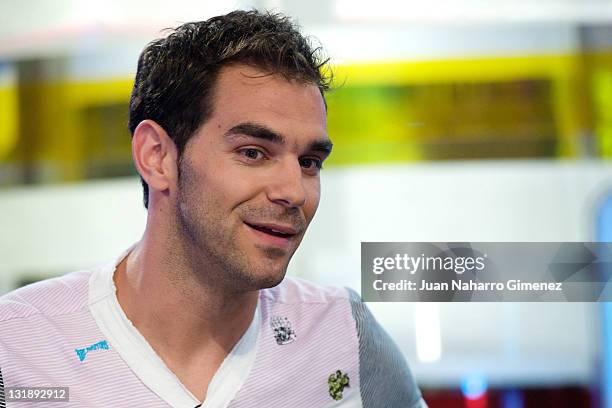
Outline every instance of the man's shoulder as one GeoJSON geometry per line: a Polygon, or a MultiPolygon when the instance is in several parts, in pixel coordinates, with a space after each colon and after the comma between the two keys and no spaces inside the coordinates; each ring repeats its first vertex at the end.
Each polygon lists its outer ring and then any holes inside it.
{"type": "Polygon", "coordinates": [[[88,304],[88,282],[93,270],[80,270],[57,277],[43,280],[14,290],[0,297],[0,322],[16,319],[22,319],[37,315],[51,316],[65,314],[81,309],[88,304]]]}
{"type": "Polygon", "coordinates": [[[323,285],[300,278],[287,276],[280,284],[274,287],[261,290],[261,295],[268,300],[278,303],[292,304],[305,303],[323,303],[348,302],[350,294],[347,288],[337,286],[323,285]]]}

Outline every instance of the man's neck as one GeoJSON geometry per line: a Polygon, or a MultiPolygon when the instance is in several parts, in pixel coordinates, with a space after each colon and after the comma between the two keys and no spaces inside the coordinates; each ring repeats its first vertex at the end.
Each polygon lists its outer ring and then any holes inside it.
{"type": "Polygon", "coordinates": [[[253,318],[257,303],[258,291],[240,294],[229,293],[219,288],[207,286],[195,277],[195,271],[189,270],[189,262],[182,262],[166,248],[147,240],[146,236],[118,265],[114,276],[118,301],[128,318],[167,365],[177,376],[198,398],[203,397],[199,391],[201,384],[205,388],[224,359],[248,328],[253,318]]]}

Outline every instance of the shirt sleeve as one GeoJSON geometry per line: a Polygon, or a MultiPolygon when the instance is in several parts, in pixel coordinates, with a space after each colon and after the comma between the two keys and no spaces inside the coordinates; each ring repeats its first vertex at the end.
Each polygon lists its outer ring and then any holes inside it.
{"type": "Polygon", "coordinates": [[[427,408],[426,404],[403,355],[397,346],[376,320],[365,304],[361,300],[359,294],[350,288],[346,288],[349,293],[349,299],[356,327],[359,344],[359,361],[360,393],[364,408],[370,408],[383,406],[391,408],[427,408]]]}

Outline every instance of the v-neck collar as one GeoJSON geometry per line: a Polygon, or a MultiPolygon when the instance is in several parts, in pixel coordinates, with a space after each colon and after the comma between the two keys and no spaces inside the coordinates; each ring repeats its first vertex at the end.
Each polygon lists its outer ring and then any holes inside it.
{"type": "MultiPolygon", "coordinates": [[[[192,408],[201,403],[180,381],[157,354],[146,340],[127,317],[118,302],[113,277],[116,267],[131,250],[132,246],[116,260],[94,271],[89,281],[89,306],[94,319],[110,344],[140,380],[148,388],[171,406],[181,408],[192,408]]],[[[249,374],[255,360],[261,320],[260,309],[260,301],[258,296],[257,306],[251,323],[246,331],[225,359],[210,382],[205,400],[202,404],[202,408],[222,408],[227,406],[241,388],[249,374]]]]}

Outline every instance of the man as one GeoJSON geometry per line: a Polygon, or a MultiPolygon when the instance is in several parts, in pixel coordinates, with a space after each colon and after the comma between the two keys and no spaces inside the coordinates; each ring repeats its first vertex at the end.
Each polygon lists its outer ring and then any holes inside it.
{"type": "Polygon", "coordinates": [[[329,86],[319,54],[285,16],[239,11],[205,21],[182,25],[167,37],[150,43],[141,55],[130,105],[130,121],[134,162],[142,180],[148,217],[143,238],[113,262],[101,268],[77,272],[25,287],[3,297],[0,303],[0,367],[6,386],[70,386],[70,406],[98,407],[300,407],[353,406],[376,407],[419,407],[425,405],[400,353],[354,292],[284,277],[288,263],[316,212],[320,193],[320,170],[333,145],[326,133],[326,107],[322,96],[329,86]]]}

